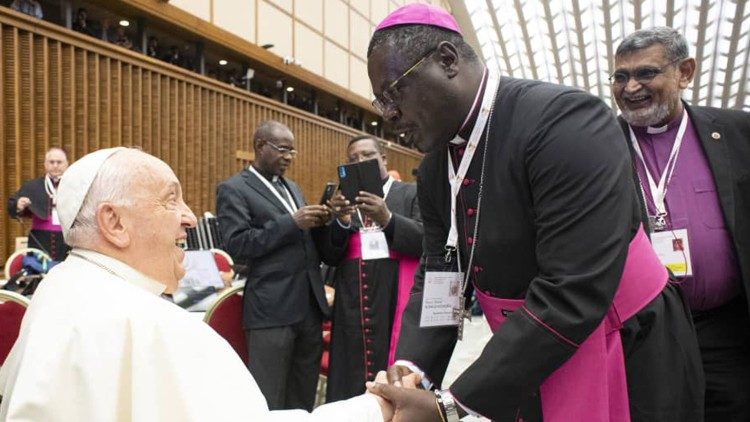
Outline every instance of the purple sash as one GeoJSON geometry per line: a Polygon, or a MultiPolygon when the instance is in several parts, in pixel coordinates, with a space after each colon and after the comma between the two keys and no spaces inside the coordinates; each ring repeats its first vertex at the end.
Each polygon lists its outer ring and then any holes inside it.
{"type": "Polygon", "coordinates": [[[62,232],[62,227],[53,223],[51,214],[48,219],[42,219],[36,216],[37,215],[32,215],[32,229],[41,231],[58,232],[62,232]]]}
{"type": "MultiPolygon", "coordinates": [[[[390,341],[388,359],[388,366],[392,365],[395,361],[395,351],[399,336],[403,313],[408,301],[409,297],[414,281],[414,276],[419,264],[419,258],[401,254],[391,250],[389,258],[399,260],[399,275],[396,306],[390,341]]],[[[350,235],[347,252],[345,259],[361,259],[361,238],[359,232],[350,235]]]]}
{"type": "MultiPolygon", "coordinates": [[[[668,281],[668,274],[653,250],[641,226],[636,235],[630,243],[624,269],[611,307],[602,322],[578,348],[572,357],[546,379],[540,387],[543,414],[545,422],[580,421],[596,421],[626,422],[630,420],[626,373],[620,331],[623,321],[629,319],[659,295],[668,281]]],[[[494,298],[476,289],[476,294],[492,331],[496,332],[504,322],[507,314],[520,308],[532,318],[544,325],[534,314],[524,307],[524,301],[494,298]]],[[[546,327],[557,334],[551,327],[546,327]]]]}

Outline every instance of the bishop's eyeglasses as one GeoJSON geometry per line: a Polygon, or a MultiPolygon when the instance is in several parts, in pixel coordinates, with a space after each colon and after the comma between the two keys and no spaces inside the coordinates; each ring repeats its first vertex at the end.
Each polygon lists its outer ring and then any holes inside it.
{"type": "Polygon", "coordinates": [[[298,152],[296,149],[287,147],[285,146],[278,146],[272,143],[267,141],[266,144],[269,145],[283,156],[287,156],[288,155],[292,157],[296,156],[298,152]]]}
{"type": "Polygon", "coordinates": [[[644,85],[648,84],[653,81],[654,78],[660,74],[664,73],[665,69],[677,62],[683,60],[683,58],[678,58],[661,67],[653,67],[649,66],[637,68],[632,72],[625,70],[620,70],[616,71],[609,76],[609,80],[612,85],[625,85],[630,81],[631,77],[636,80],[639,84],[644,85]]]}
{"type": "Polygon", "coordinates": [[[401,100],[396,85],[404,78],[420,66],[437,48],[436,46],[428,51],[425,55],[410,67],[397,78],[387,85],[387,87],[381,94],[381,98],[375,98],[372,103],[374,108],[384,115],[389,106],[393,106],[401,100]]]}

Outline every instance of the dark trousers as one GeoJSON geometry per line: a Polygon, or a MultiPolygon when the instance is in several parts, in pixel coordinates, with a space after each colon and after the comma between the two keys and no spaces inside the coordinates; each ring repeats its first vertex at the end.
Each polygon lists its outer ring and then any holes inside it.
{"type": "Polygon", "coordinates": [[[693,318],[697,333],[706,381],[706,396],[705,400],[706,422],[720,421],[725,422],[750,422],[750,320],[744,295],[725,305],[709,311],[693,311],[693,318]]]}
{"type": "Polygon", "coordinates": [[[248,347],[249,369],[266,399],[270,410],[289,409],[305,409],[309,411],[313,409],[320,368],[322,349],[322,317],[317,305],[311,304],[306,318],[296,324],[262,329],[254,329],[246,330],[246,339],[248,347]]]}

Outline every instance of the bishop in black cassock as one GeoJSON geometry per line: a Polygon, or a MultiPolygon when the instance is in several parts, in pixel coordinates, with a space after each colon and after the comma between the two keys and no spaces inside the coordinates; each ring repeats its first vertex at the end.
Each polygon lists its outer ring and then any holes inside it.
{"type": "Polygon", "coordinates": [[[452,159],[455,169],[470,148],[475,153],[456,197],[457,258],[469,275],[467,297],[473,287],[486,298],[516,301],[520,306],[497,309],[487,319],[505,319],[479,357],[448,389],[441,390],[442,404],[435,406],[435,397],[378,385],[371,390],[396,400],[403,417],[433,420],[452,419],[451,405],[456,402],[459,414],[474,413],[496,420],[554,421],[575,420],[697,421],[702,419],[703,379],[695,336],[683,299],[675,286],[666,283],[666,272],[644,240],[628,153],[613,115],[602,101],[582,91],[535,81],[501,78],[488,90],[488,73],[445,12],[431,6],[415,5],[394,11],[375,31],[368,53],[368,69],[377,105],[385,117],[427,154],[418,172],[419,200],[425,231],[424,255],[405,314],[394,367],[388,369],[392,381],[410,370],[423,372],[428,382],[439,388],[457,338],[457,327],[419,328],[425,271],[445,269],[446,242],[451,224],[451,192],[448,163],[452,159]],[[606,327],[606,348],[595,357],[607,360],[610,347],[622,351],[618,363],[624,370],[627,384],[619,392],[605,369],[581,353],[590,337],[599,336],[606,327]],[[629,287],[650,284],[658,287],[653,296],[617,321],[616,302],[626,280],[629,287]],[[550,384],[575,386],[579,376],[602,386],[604,400],[574,391],[557,391],[550,384]],[[575,408],[580,416],[603,403],[606,414],[591,418],[560,415],[561,408],[575,408]],[[490,114],[476,146],[466,144],[481,113],[490,114]],[[658,264],[645,272],[633,261],[645,257],[658,264]],[[579,370],[574,378],[556,371],[572,362],[579,370]],[[625,401],[606,403],[609,394],[625,394],[625,401]],[[421,13],[413,8],[429,8],[429,13],[421,13]],[[471,249],[475,255],[469,267],[471,249]]]}

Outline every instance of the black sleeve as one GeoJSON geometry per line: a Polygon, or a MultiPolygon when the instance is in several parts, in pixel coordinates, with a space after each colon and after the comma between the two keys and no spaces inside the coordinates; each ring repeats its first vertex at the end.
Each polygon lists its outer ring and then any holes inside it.
{"type": "Polygon", "coordinates": [[[428,163],[423,162],[419,178],[418,202],[422,220],[424,225],[423,252],[419,267],[415,275],[414,284],[409,301],[403,315],[399,341],[395,355],[397,359],[407,360],[419,367],[436,386],[440,386],[457,340],[457,329],[453,327],[419,328],[420,319],[425,270],[428,265],[433,268],[433,263],[439,265],[444,260],[444,246],[448,231],[441,221],[438,212],[438,205],[435,199],[430,194],[433,190],[431,184],[437,183],[434,175],[425,179],[421,177],[428,163]]]}
{"type": "Polygon", "coordinates": [[[327,265],[334,267],[339,265],[345,257],[348,244],[349,237],[352,232],[352,229],[343,228],[335,219],[322,228],[313,231],[315,242],[322,261],[327,265]]]}
{"type": "Polygon", "coordinates": [[[303,233],[296,225],[291,214],[285,213],[280,213],[273,218],[262,222],[257,221],[246,196],[227,183],[221,183],[217,189],[217,218],[227,252],[236,260],[246,261],[253,258],[259,258],[272,252],[281,246],[302,239],[303,233]]]}
{"type": "Polygon", "coordinates": [[[9,197],[8,201],[7,202],[7,211],[10,217],[15,219],[18,215],[17,210],[18,194],[16,191],[16,193],[9,197]]]}
{"type": "Polygon", "coordinates": [[[400,253],[413,256],[421,256],[424,231],[420,212],[419,203],[416,186],[410,183],[405,189],[405,200],[408,210],[408,215],[403,215],[393,212],[391,220],[388,225],[384,230],[389,243],[389,248],[400,253]]]}
{"type": "Polygon", "coordinates": [[[479,357],[452,385],[451,390],[461,403],[493,420],[512,420],[521,402],[531,396],[548,376],[570,358],[580,345],[599,324],[610,307],[623,269],[629,242],[634,232],[632,179],[628,154],[621,132],[610,111],[600,100],[582,92],[567,92],[549,101],[536,101],[541,111],[532,111],[534,123],[523,150],[535,221],[538,274],[530,281],[523,307],[511,314],[504,324],[493,336],[479,357]]]}

